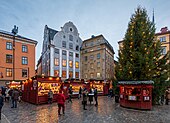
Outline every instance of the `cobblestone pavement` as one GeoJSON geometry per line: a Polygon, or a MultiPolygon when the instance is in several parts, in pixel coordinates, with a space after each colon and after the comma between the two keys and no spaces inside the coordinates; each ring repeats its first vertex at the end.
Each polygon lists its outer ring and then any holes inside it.
{"type": "MultiPolygon", "coordinates": [[[[73,99],[73,103],[70,103],[66,102],[66,111],[65,115],[58,116],[57,111],[58,108],[56,103],[50,104],[39,105],[35,105],[24,102],[18,104],[18,108],[14,109],[11,109],[9,104],[7,103],[3,106],[2,112],[7,118],[10,122],[11,123],[64,123],[170,123],[170,105],[156,106],[155,105],[151,111],[145,111],[130,109],[120,107],[119,104],[115,104],[114,100],[105,96],[101,96],[103,97],[99,97],[99,105],[100,106],[96,107],[92,104],[87,106],[87,110],[83,110],[83,107],[81,103],[81,100],[75,99],[73,99]]],[[[1,123],[7,123],[9,122],[5,122],[1,121],[1,123]]]]}

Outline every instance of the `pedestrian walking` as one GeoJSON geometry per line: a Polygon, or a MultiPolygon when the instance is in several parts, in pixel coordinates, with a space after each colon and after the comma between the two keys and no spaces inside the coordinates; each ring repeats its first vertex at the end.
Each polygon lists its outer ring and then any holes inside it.
{"type": "Polygon", "coordinates": [[[166,91],[166,105],[170,104],[169,103],[170,97],[170,89],[169,87],[166,91]]]}
{"type": "Polygon", "coordinates": [[[96,87],[94,90],[94,96],[95,102],[95,106],[98,106],[98,92],[96,87]]]}
{"type": "Polygon", "coordinates": [[[70,86],[68,90],[68,95],[69,97],[68,102],[71,102],[72,104],[72,95],[73,91],[72,90],[72,86],[70,86]]]}
{"type": "Polygon", "coordinates": [[[53,93],[51,89],[50,89],[48,93],[48,103],[51,104],[52,104],[53,97],[53,93]]]}
{"type": "Polygon", "coordinates": [[[79,91],[78,99],[80,99],[82,94],[82,88],[80,86],[79,91]]]}
{"type": "Polygon", "coordinates": [[[12,93],[12,107],[10,108],[17,108],[17,103],[19,95],[19,93],[17,89],[14,89],[12,93]]]}
{"type": "Polygon", "coordinates": [[[87,100],[88,92],[86,88],[83,90],[83,102],[82,100],[83,105],[83,109],[86,110],[88,110],[84,107],[87,105],[87,100]]]}
{"type": "Polygon", "coordinates": [[[65,114],[65,97],[63,93],[62,94],[62,90],[60,90],[57,98],[58,108],[58,115],[61,115],[60,110],[61,112],[61,107],[62,109],[62,113],[65,114]]]}
{"type": "Polygon", "coordinates": [[[0,122],[1,120],[1,111],[4,104],[4,99],[1,92],[3,91],[0,89],[0,122]]]}

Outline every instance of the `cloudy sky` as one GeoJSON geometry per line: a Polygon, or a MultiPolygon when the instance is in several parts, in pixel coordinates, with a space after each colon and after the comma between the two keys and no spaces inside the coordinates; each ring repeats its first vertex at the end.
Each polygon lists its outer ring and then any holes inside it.
{"type": "Polygon", "coordinates": [[[47,25],[52,28],[56,30],[60,31],[60,27],[62,27],[66,22],[71,21],[74,23],[78,30],[82,39],[83,40],[87,39],[91,37],[91,35],[98,35],[102,34],[110,43],[113,47],[115,52],[115,60],[118,55],[118,44],[117,42],[123,39],[127,28],[127,26],[131,16],[139,5],[146,8],[149,17],[152,21],[153,8],[155,12],[155,20],[157,31],[158,33],[161,27],[167,26],[170,30],[170,7],[169,9],[170,1],[168,0],[0,0],[0,30],[11,31],[14,25],[17,25],[19,28],[19,32],[18,34],[28,38],[30,38],[38,41],[38,44],[36,48],[36,62],[39,58],[41,53],[42,47],[44,26],[47,25]]]}

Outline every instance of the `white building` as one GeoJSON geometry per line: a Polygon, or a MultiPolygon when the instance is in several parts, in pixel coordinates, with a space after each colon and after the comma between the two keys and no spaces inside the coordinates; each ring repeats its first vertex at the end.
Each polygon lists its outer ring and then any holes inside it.
{"type": "Polygon", "coordinates": [[[61,26],[61,31],[57,31],[46,26],[45,25],[44,33],[44,37],[42,55],[42,74],[44,74],[46,76],[58,76],[64,79],[69,78],[80,78],[80,48],[82,44],[82,41],[80,37],[77,29],[75,25],[71,22],[66,22],[62,28],[61,26]]]}

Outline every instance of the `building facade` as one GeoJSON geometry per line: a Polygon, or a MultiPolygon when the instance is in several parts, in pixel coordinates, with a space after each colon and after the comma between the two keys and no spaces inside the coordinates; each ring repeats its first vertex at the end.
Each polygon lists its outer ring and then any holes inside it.
{"type": "Polygon", "coordinates": [[[35,48],[37,44],[37,41],[15,34],[8,32],[0,30],[0,59],[1,57],[0,64],[0,79],[1,85],[5,85],[5,82],[14,81],[21,81],[29,78],[35,75],[35,48]]]}
{"type": "Polygon", "coordinates": [[[156,39],[160,41],[161,43],[162,52],[161,53],[162,57],[164,55],[169,51],[170,51],[170,29],[169,31],[167,27],[162,27],[164,28],[161,28],[160,32],[156,33],[155,35],[156,39]]]}
{"type": "Polygon", "coordinates": [[[61,26],[61,31],[57,31],[45,26],[44,33],[44,37],[42,55],[42,74],[44,74],[46,76],[57,76],[63,78],[61,79],[72,78],[80,78],[80,48],[82,44],[82,41],[80,37],[77,29],[75,25],[71,22],[66,22],[62,28],[61,26]]]}
{"type": "Polygon", "coordinates": [[[91,38],[84,41],[83,42],[81,50],[81,78],[87,80],[91,79],[102,80],[108,80],[114,78],[114,71],[115,73],[114,66],[114,53],[115,55],[113,48],[109,43],[104,37],[103,35],[99,35],[97,36],[92,36],[91,38]]]}

